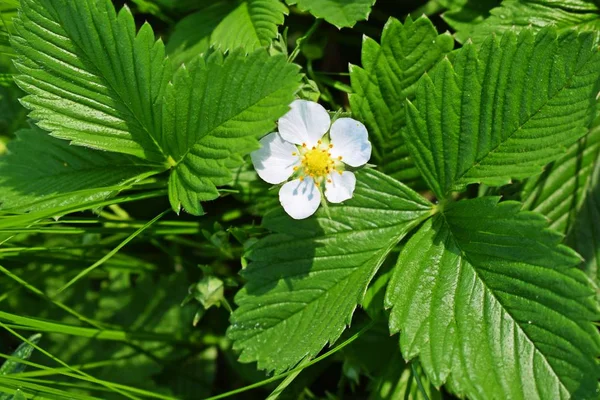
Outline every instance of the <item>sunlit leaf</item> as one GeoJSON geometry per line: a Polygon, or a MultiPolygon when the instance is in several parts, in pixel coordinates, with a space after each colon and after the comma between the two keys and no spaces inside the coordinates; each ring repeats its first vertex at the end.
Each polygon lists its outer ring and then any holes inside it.
{"type": "Polygon", "coordinates": [[[431,213],[431,204],[404,185],[378,172],[366,170],[358,173],[358,181],[354,197],[342,205],[329,207],[330,219],[325,210],[320,210],[315,217],[300,221],[293,220],[279,209],[266,216],[263,225],[275,233],[266,237],[251,248],[248,256],[253,262],[242,272],[248,283],[235,297],[239,307],[232,315],[228,335],[235,341],[234,348],[241,351],[240,361],[257,361],[260,368],[281,371],[293,366],[306,356],[314,356],[328,343],[335,342],[350,322],[355,308],[362,302],[367,286],[381,264],[397,242],[431,213]]]}
{"type": "Polygon", "coordinates": [[[516,399],[548,399],[593,398],[596,392],[598,373],[596,358],[600,352],[600,335],[592,322],[598,317],[598,306],[594,297],[594,289],[583,272],[576,268],[581,259],[574,251],[560,244],[562,236],[548,229],[546,220],[539,214],[521,211],[521,204],[516,202],[498,203],[498,198],[484,197],[450,204],[442,212],[426,222],[403,249],[387,291],[386,304],[391,307],[390,326],[392,332],[401,331],[400,340],[403,356],[408,359],[418,356],[427,374],[437,387],[446,381],[455,393],[473,399],[505,398],[516,399]]]}
{"type": "Polygon", "coordinates": [[[595,36],[590,33],[557,35],[555,29],[546,29],[535,35],[530,29],[517,34],[508,31],[502,38],[490,37],[478,51],[473,44],[467,44],[457,52],[452,62],[445,58],[432,72],[421,79],[417,90],[415,102],[407,105],[407,129],[403,129],[403,135],[413,158],[423,177],[438,198],[445,198],[451,191],[462,190],[469,183],[483,183],[493,186],[509,183],[512,178],[523,178],[541,173],[544,165],[560,157],[565,149],[585,134],[593,116],[600,80],[600,56],[595,45],[595,36]]]}

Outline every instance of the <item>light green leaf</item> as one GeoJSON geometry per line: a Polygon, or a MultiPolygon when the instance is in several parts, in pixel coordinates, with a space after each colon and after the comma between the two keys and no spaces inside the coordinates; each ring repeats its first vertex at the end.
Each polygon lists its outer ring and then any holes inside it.
{"type": "MultiPolygon", "coordinates": [[[[26,365],[15,360],[9,359],[4,362],[0,367],[0,376],[5,375],[15,374],[25,371],[26,365]]],[[[35,348],[28,343],[21,343],[17,349],[13,352],[12,357],[14,357],[23,360],[28,360],[31,356],[35,348]]],[[[35,334],[28,338],[30,342],[37,345],[41,337],[41,334],[35,334]]]]}
{"type": "Polygon", "coordinates": [[[600,118],[587,135],[571,146],[566,154],[546,169],[543,174],[536,178],[528,180],[523,189],[522,196],[525,209],[538,212],[546,216],[551,222],[550,227],[564,234],[568,232],[584,201],[592,180],[591,176],[595,166],[599,163],[600,151],[600,118]]]}
{"type": "Polygon", "coordinates": [[[456,15],[452,13],[444,18],[453,27],[459,29],[456,36],[459,41],[464,42],[469,38],[476,43],[482,43],[490,34],[501,34],[507,31],[518,31],[532,27],[537,30],[550,25],[555,26],[559,31],[563,31],[574,28],[580,31],[598,31],[600,27],[600,6],[592,0],[504,0],[500,6],[489,11],[491,15],[479,23],[463,24],[456,24],[452,22],[457,20],[456,15]]]}
{"type": "Polygon", "coordinates": [[[174,167],[169,182],[170,200],[174,210],[178,211],[182,206],[187,212],[198,215],[202,214],[201,201],[213,200],[219,196],[216,186],[228,183],[232,180],[231,169],[242,164],[240,155],[247,154],[258,147],[258,139],[274,128],[276,120],[288,111],[293,95],[300,85],[300,76],[296,65],[288,63],[284,55],[270,57],[265,49],[259,49],[245,57],[242,50],[235,51],[225,58],[216,53],[206,58],[198,58],[192,64],[180,68],[167,88],[163,108],[163,127],[161,139],[174,167]],[[187,103],[190,107],[180,107],[187,103]]]}
{"type": "Polygon", "coordinates": [[[600,56],[595,45],[595,35],[591,33],[557,35],[554,29],[546,29],[535,35],[528,29],[517,35],[509,31],[499,40],[494,36],[486,40],[479,51],[471,44],[467,44],[456,53],[452,63],[447,59],[441,61],[431,74],[422,78],[417,89],[415,104],[407,103],[407,128],[402,132],[412,157],[424,178],[438,198],[444,198],[452,191],[464,189],[467,184],[476,183],[499,186],[510,182],[511,178],[523,178],[541,173],[544,165],[560,157],[565,149],[586,133],[593,114],[600,81],[600,56]]]}
{"type": "Polygon", "coordinates": [[[349,96],[353,115],[367,126],[373,146],[373,157],[371,162],[380,166],[382,171],[405,183],[413,182],[419,179],[419,173],[411,159],[407,148],[404,144],[400,132],[406,123],[404,99],[413,99],[418,79],[435,65],[444,55],[453,49],[454,42],[451,36],[447,34],[439,35],[433,25],[426,16],[413,21],[409,16],[404,24],[392,18],[388,21],[382,32],[381,45],[367,37],[363,40],[362,55],[362,67],[350,66],[350,77],[354,93],[349,96]]]}
{"type": "Polygon", "coordinates": [[[288,5],[296,5],[300,10],[309,12],[317,18],[322,18],[339,28],[348,27],[353,27],[359,21],[367,19],[376,0],[286,0],[288,5]]]}
{"type": "Polygon", "coordinates": [[[409,360],[417,356],[436,387],[447,381],[453,392],[471,399],[579,399],[595,397],[598,374],[596,358],[600,351],[600,335],[592,322],[598,318],[598,308],[590,281],[576,266],[581,260],[574,251],[560,244],[562,236],[548,229],[544,217],[536,213],[520,211],[521,204],[516,202],[498,203],[499,198],[484,197],[450,204],[442,212],[426,222],[403,249],[386,295],[386,306],[391,307],[390,330],[395,333],[401,330],[400,343],[404,357],[409,360]]]}
{"type": "Polygon", "coordinates": [[[363,170],[357,173],[357,185],[353,198],[342,205],[329,206],[331,220],[323,209],[312,218],[300,221],[293,220],[279,209],[265,216],[263,225],[275,233],[266,237],[251,248],[248,256],[253,262],[242,272],[248,283],[235,297],[239,307],[232,315],[228,335],[235,341],[234,348],[241,351],[240,360],[244,362],[257,361],[260,368],[282,371],[291,367],[307,356],[313,357],[328,343],[335,342],[349,323],[356,306],[360,304],[370,281],[388,254],[400,239],[432,213],[432,205],[416,193],[397,181],[373,170],[363,170]]]}
{"type": "Polygon", "coordinates": [[[184,18],[176,25],[172,35],[168,41],[167,50],[176,64],[188,62],[197,55],[204,53],[211,47],[224,51],[231,50],[241,47],[247,51],[252,51],[260,47],[268,47],[277,36],[279,25],[283,24],[284,17],[287,13],[287,8],[280,0],[239,0],[234,2],[228,1],[217,1],[199,11],[184,18]]]}
{"type": "Polygon", "coordinates": [[[576,250],[584,259],[582,266],[584,270],[595,283],[600,287],[600,154],[598,154],[593,167],[594,168],[585,194],[585,199],[578,213],[573,226],[565,242],[576,250]]]}
{"type": "Polygon", "coordinates": [[[8,147],[9,153],[0,159],[0,209],[16,212],[38,211],[55,207],[80,204],[90,201],[104,199],[119,192],[118,187],[127,188],[137,181],[162,171],[150,166],[144,165],[143,161],[129,155],[96,151],[76,146],[70,146],[67,142],[54,138],[38,128],[23,130],[17,134],[17,140],[13,140],[8,147]]]}
{"type": "Polygon", "coordinates": [[[69,140],[73,143],[98,149],[129,154],[158,163],[165,163],[166,157],[156,142],[159,120],[155,112],[155,107],[171,74],[169,64],[164,57],[164,47],[161,41],[155,42],[154,33],[149,25],[145,23],[136,36],[135,21],[126,6],[117,14],[110,0],[22,0],[20,17],[15,23],[17,34],[13,36],[12,45],[21,55],[16,64],[21,74],[16,79],[20,87],[30,94],[21,101],[31,111],[30,117],[38,121],[38,125],[56,137],[69,140]]]}

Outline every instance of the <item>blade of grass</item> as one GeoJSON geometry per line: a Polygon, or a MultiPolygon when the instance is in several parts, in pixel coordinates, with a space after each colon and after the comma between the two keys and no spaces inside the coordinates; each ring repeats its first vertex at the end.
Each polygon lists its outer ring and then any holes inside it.
{"type": "Polygon", "coordinates": [[[93,326],[98,329],[104,329],[101,323],[88,318],[82,315],[69,307],[58,301],[54,300],[48,296],[43,292],[35,287],[5,268],[0,264],[0,272],[1,272],[21,285],[31,292],[51,302],[58,307],[77,318],[81,321],[93,326]]]}
{"type": "MultiPolygon", "coordinates": [[[[130,386],[102,380],[94,378],[90,379],[90,378],[80,376],[80,375],[64,371],[64,368],[53,368],[26,360],[22,360],[13,356],[4,354],[0,354],[0,357],[5,358],[8,360],[16,360],[25,365],[37,368],[41,371],[47,371],[56,372],[56,374],[73,378],[92,383],[103,382],[133,393],[148,397],[156,398],[164,400],[173,400],[173,397],[163,395],[130,386]]],[[[10,375],[11,379],[27,381],[28,382],[52,383],[54,381],[35,379],[31,376],[27,376],[25,372],[18,374],[10,375]]],[[[71,367],[76,369],[76,366],[71,367]]]]}
{"type": "Polygon", "coordinates": [[[62,400],[66,399],[81,400],[103,400],[99,398],[72,392],[67,392],[54,388],[43,386],[6,377],[0,377],[0,392],[14,394],[18,389],[27,390],[27,394],[35,394],[34,398],[39,399],[53,399],[62,400]],[[50,397],[43,397],[38,395],[38,392],[50,397]]]}
{"type": "Polygon", "coordinates": [[[111,251],[95,263],[81,272],[62,287],[57,291],[54,297],[58,296],[67,289],[96,268],[100,266],[109,259],[140,234],[160,219],[171,211],[171,209],[167,209],[145,224],[129,236],[118,245],[111,251]]]}
{"type": "Polygon", "coordinates": [[[181,338],[175,338],[170,335],[148,332],[142,332],[136,331],[130,332],[123,330],[97,329],[80,327],[59,323],[28,317],[20,316],[0,311],[0,321],[4,321],[10,323],[9,327],[21,330],[65,334],[74,336],[104,340],[123,342],[136,341],[145,341],[162,342],[187,346],[191,346],[192,343],[181,338]]]}
{"type": "MultiPolygon", "coordinates": [[[[268,397],[266,400],[276,400],[283,392],[297,377],[303,370],[302,369],[286,377],[268,397]]],[[[306,357],[299,365],[299,367],[305,367],[310,362],[310,358],[306,357]]]]}
{"type": "Polygon", "coordinates": [[[124,392],[120,389],[113,386],[109,383],[104,381],[99,380],[88,374],[82,371],[73,368],[63,361],[29,340],[1,322],[0,321],[0,326],[4,328],[14,336],[18,338],[22,341],[28,344],[43,354],[50,358],[54,361],[67,368],[75,373],[92,380],[97,383],[108,388],[112,391],[120,394],[133,400],[139,400],[139,398],[133,395],[124,392]]]}

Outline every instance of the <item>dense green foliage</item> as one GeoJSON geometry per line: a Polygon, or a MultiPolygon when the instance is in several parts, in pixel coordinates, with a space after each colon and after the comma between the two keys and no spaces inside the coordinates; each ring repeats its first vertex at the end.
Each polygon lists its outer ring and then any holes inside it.
{"type": "MultiPolygon", "coordinates": [[[[599,397],[600,171],[600,4],[594,0],[453,0],[297,0],[3,0],[0,9],[0,400],[43,399],[419,399],[593,399],[599,397]],[[350,131],[365,126],[373,151],[368,165],[348,169],[357,179],[351,198],[335,205],[324,200],[316,214],[301,220],[292,219],[281,207],[277,188],[259,179],[252,162],[266,134],[278,131],[282,142],[271,148],[277,158],[295,149],[281,128],[301,132],[313,117],[302,107],[302,119],[278,123],[295,99],[317,101],[350,131]]],[[[306,163],[322,160],[297,143],[306,163]]],[[[323,146],[337,151],[333,127],[323,146]]]]}

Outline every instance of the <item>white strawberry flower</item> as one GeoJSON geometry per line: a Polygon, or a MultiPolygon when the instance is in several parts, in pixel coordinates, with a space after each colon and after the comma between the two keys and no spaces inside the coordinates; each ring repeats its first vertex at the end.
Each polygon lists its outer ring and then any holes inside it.
{"type": "Polygon", "coordinates": [[[346,166],[359,167],[367,163],[371,156],[371,145],[366,127],[362,123],[350,118],[339,118],[332,124],[328,112],[318,103],[302,100],[296,100],[291,105],[291,110],[278,121],[279,132],[270,133],[260,140],[262,147],[251,154],[253,164],[259,176],[265,181],[272,184],[281,184],[293,176],[294,179],[284,184],[279,190],[279,199],[285,211],[294,219],[304,219],[315,213],[321,203],[323,187],[325,198],[332,203],[340,203],[351,198],[355,189],[356,179],[353,172],[346,170],[346,166]]]}

